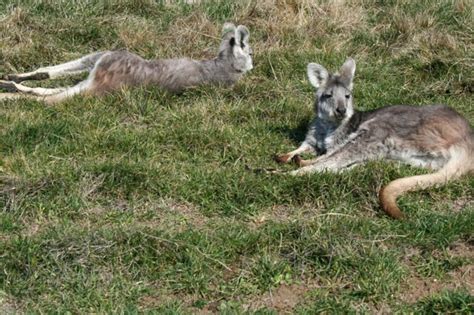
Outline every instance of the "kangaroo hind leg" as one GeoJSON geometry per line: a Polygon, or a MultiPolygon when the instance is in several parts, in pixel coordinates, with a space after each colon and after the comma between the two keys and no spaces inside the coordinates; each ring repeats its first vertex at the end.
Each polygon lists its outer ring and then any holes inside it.
{"type": "Polygon", "coordinates": [[[74,96],[74,95],[86,93],[92,90],[92,86],[93,86],[92,80],[88,79],[86,80],[81,82],[74,86],[67,88],[60,92],[56,94],[50,95],[45,95],[43,99],[46,103],[50,104],[54,104],[62,101],[68,98],[70,98],[74,96]]]}
{"type": "Polygon", "coordinates": [[[96,63],[106,52],[97,52],[87,55],[75,60],[54,66],[43,67],[31,72],[24,73],[20,74],[10,74],[3,77],[5,80],[12,81],[18,83],[28,80],[42,80],[52,78],[56,78],[91,71],[96,63]]]}

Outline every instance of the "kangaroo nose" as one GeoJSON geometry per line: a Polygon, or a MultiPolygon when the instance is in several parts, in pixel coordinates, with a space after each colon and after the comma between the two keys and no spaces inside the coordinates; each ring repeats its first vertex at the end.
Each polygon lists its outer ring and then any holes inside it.
{"type": "Polygon", "coordinates": [[[343,115],[345,114],[346,110],[344,107],[337,107],[336,110],[337,113],[342,116],[343,115]]]}

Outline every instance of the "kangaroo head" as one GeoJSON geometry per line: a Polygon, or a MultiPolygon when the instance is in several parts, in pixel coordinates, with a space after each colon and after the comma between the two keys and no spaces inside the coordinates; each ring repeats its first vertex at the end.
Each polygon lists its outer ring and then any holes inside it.
{"type": "Polygon", "coordinates": [[[356,67],[354,59],[348,58],[336,74],[329,73],[323,66],[313,63],[308,64],[307,68],[307,72],[310,83],[317,89],[317,113],[320,118],[338,122],[347,118],[351,117],[354,111],[353,104],[352,89],[353,85],[352,83],[356,67]]]}
{"type": "Polygon", "coordinates": [[[249,31],[246,26],[240,25],[236,27],[231,23],[224,23],[223,30],[222,40],[219,51],[219,57],[228,61],[237,72],[245,72],[250,70],[253,68],[252,59],[252,50],[249,44],[249,31]]]}

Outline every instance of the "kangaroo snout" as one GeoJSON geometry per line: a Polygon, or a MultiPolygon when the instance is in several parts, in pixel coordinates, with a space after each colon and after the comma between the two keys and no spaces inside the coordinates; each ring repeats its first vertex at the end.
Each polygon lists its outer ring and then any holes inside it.
{"type": "Polygon", "coordinates": [[[342,116],[343,115],[346,113],[346,108],[344,107],[337,107],[336,109],[336,113],[342,116]]]}
{"type": "Polygon", "coordinates": [[[336,106],[335,113],[336,117],[341,118],[343,118],[345,115],[347,110],[346,109],[344,106],[338,106],[337,108],[336,106]]]}

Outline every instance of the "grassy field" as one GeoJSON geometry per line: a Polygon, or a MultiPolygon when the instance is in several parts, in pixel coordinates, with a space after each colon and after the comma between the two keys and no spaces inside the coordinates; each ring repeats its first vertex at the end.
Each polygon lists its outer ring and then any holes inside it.
{"type": "MultiPolygon", "coordinates": [[[[51,108],[31,99],[0,102],[0,313],[122,313],[153,312],[172,314],[205,312],[236,313],[396,313],[431,312],[470,313],[474,307],[474,177],[465,177],[446,186],[406,195],[398,201],[408,219],[394,222],[379,209],[377,193],[381,186],[396,178],[426,171],[393,163],[375,162],[343,174],[321,174],[297,178],[251,172],[246,168],[277,167],[290,170],[295,166],[276,166],[271,155],[292,150],[303,140],[307,124],[312,117],[313,91],[305,75],[307,62],[318,62],[335,71],[349,55],[356,59],[355,102],[358,109],[371,109],[390,104],[447,103],[474,123],[474,3],[468,0],[446,1],[311,1],[307,0],[211,1],[190,5],[180,2],[165,4],[154,1],[1,1],[0,5],[0,74],[25,71],[70,60],[97,50],[125,48],[147,58],[190,56],[197,59],[213,57],[218,47],[221,26],[226,20],[249,26],[255,66],[234,88],[204,87],[176,96],[154,89],[128,89],[103,98],[76,98],[51,108]]],[[[78,79],[47,81],[46,86],[72,84],[78,79]]]]}

